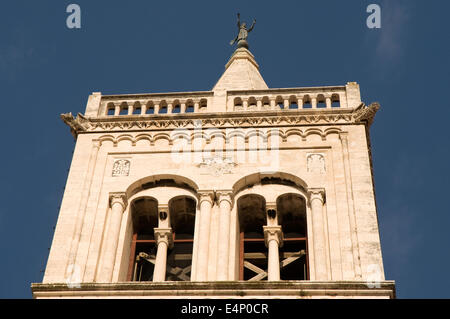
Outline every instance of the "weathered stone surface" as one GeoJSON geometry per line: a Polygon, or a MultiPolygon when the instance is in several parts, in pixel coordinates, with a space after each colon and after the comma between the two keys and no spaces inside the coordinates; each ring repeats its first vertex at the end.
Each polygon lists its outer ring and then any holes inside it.
{"type": "MultiPolygon", "coordinates": [[[[367,107],[361,102],[358,84],[351,82],[344,86],[305,88],[269,89],[259,73],[258,65],[249,51],[241,48],[237,50],[228,63],[225,72],[212,91],[102,96],[96,92],[89,98],[85,115],[63,116],[77,141],[46,269],[42,284],[32,284],[34,298],[75,297],[192,297],[252,297],[320,298],[324,297],[395,298],[394,282],[385,281],[376,214],[376,207],[372,179],[372,166],[366,132],[378,108],[377,104],[367,107]],[[262,195],[267,206],[276,207],[277,199],[284,194],[294,194],[304,199],[306,206],[308,249],[309,281],[239,282],[239,214],[236,201],[248,194],[262,195]],[[170,215],[170,202],[180,196],[192,198],[197,204],[192,259],[191,282],[138,283],[128,282],[133,226],[131,211],[133,201],[140,198],[155,198],[159,209],[170,215]],[[312,205],[318,189],[322,197],[312,205]],[[172,183],[154,187],[159,180],[172,183]],[[122,204],[112,200],[119,193],[122,204]],[[338,97],[341,107],[331,106],[338,97]],[[219,206],[226,193],[227,202],[219,206]],[[302,107],[310,102],[311,108],[302,107]],[[184,112],[191,107],[194,112],[184,112]],[[167,113],[159,113],[163,108],[167,113]]],[[[277,218],[268,221],[268,226],[277,226],[277,218]]],[[[161,227],[169,229],[169,219],[161,227]]]]}

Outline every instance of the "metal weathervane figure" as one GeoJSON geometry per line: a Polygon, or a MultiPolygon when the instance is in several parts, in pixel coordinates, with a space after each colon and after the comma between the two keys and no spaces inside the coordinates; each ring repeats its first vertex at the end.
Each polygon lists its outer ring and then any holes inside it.
{"type": "Polygon", "coordinates": [[[240,15],[239,13],[237,14],[238,20],[237,24],[239,31],[239,32],[235,39],[234,39],[230,42],[230,46],[237,42],[237,47],[239,48],[243,47],[248,49],[248,43],[247,41],[248,33],[252,31],[255,25],[257,19],[253,19],[253,22],[249,29],[247,29],[246,24],[245,22],[241,24],[240,21],[240,15]]]}

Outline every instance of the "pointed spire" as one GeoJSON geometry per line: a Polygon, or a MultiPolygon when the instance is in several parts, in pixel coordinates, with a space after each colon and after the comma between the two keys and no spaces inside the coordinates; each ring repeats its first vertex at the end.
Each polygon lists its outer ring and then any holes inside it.
{"type": "Polygon", "coordinates": [[[239,47],[233,54],[225,67],[225,71],[216,84],[213,89],[213,91],[220,90],[251,90],[268,89],[268,87],[261,75],[259,71],[259,66],[255,60],[253,54],[247,49],[243,47],[239,47]]]}

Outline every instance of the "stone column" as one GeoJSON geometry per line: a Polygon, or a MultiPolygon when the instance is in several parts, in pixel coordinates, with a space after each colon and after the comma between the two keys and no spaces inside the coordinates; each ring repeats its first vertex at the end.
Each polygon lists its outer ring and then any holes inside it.
{"type": "Polygon", "coordinates": [[[271,98],[270,101],[270,110],[275,110],[276,108],[276,103],[275,98],[271,98]]]}
{"type": "Polygon", "coordinates": [[[311,105],[313,109],[317,108],[317,99],[318,98],[314,97],[312,98],[311,99],[311,105]]]}
{"type": "Polygon", "coordinates": [[[258,111],[262,110],[262,100],[258,99],[257,102],[257,109],[258,111]]]}
{"type": "Polygon", "coordinates": [[[298,99],[298,108],[301,109],[303,108],[303,99],[304,98],[300,97],[298,99]]]}
{"type": "Polygon", "coordinates": [[[290,103],[289,99],[284,99],[284,108],[285,110],[289,109],[290,103]]]}
{"type": "Polygon", "coordinates": [[[211,210],[213,203],[213,191],[199,191],[200,219],[200,226],[198,251],[197,268],[195,276],[195,281],[203,281],[207,280],[208,266],[209,237],[210,235],[211,210]]]}
{"type": "Polygon", "coordinates": [[[268,246],[268,281],[280,281],[280,274],[279,251],[279,247],[281,247],[283,243],[283,234],[282,236],[281,226],[264,226],[264,230],[265,242],[267,248],[268,246]]]}
{"type": "Polygon", "coordinates": [[[224,281],[229,280],[228,276],[229,256],[230,249],[229,245],[230,241],[230,223],[232,203],[232,193],[231,189],[226,191],[220,191],[216,192],[218,199],[218,204],[220,209],[219,224],[219,241],[218,245],[217,266],[217,280],[224,281]]]}
{"type": "Polygon", "coordinates": [[[153,282],[160,282],[165,281],[166,273],[167,256],[167,252],[168,248],[173,248],[173,243],[172,228],[154,228],[154,232],[157,245],[157,251],[155,264],[153,276],[153,282]]]}
{"type": "Polygon", "coordinates": [[[310,189],[309,191],[311,211],[312,218],[313,238],[314,255],[315,275],[315,280],[320,280],[324,281],[328,279],[327,275],[326,245],[324,227],[325,221],[323,217],[323,205],[325,201],[325,194],[324,189],[310,189]]]}
{"type": "Polygon", "coordinates": [[[326,108],[331,108],[331,98],[330,97],[326,97],[326,108]]]}
{"type": "Polygon", "coordinates": [[[199,101],[195,101],[194,104],[194,113],[197,113],[199,110],[199,101]]]}
{"type": "Polygon", "coordinates": [[[186,111],[186,103],[181,103],[180,106],[180,113],[185,113],[186,111]]]}
{"type": "Polygon", "coordinates": [[[247,99],[243,99],[243,110],[246,111],[248,110],[248,100],[247,99]]]}
{"type": "Polygon", "coordinates": [[[120,230],[122,218],[122,216],[127,204],[126,195],[122,192],[118,192],[114,193],[110,193],[110,203],[111,211],[109,221],[109,226],[106,238],[105,245],[103,260],[103,270],[99,277],[100,282],[111,282],[113,273],[120,230]]]}

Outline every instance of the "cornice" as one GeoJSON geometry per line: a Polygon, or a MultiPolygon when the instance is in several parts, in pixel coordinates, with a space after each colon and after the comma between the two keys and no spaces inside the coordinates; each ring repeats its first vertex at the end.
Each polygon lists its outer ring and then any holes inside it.
{"type": "Polygon", "coordinates": [[[367,107],[363,104],[354,109],[348,109],[302,110],[269,111],[247,112],[198,113],[161,115],[117,116],[85,117],[79,112],[75,119],[71,113],[62,114],[60,118],[69,126],[74,137],[81,133],[137,131],[167,130],[183,128],[185,129],[206,128],[238,128],[284,126],[313,125],[346,124],[366,124],[370,125],[373,121],[375,114],[380,107],[378,103],[373,103],[367,107]]]}

